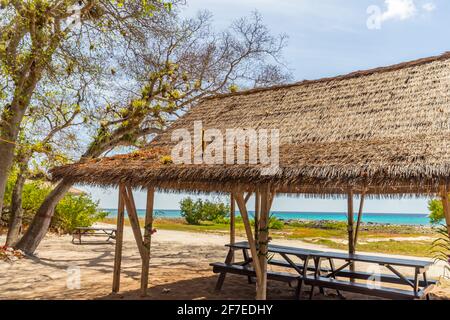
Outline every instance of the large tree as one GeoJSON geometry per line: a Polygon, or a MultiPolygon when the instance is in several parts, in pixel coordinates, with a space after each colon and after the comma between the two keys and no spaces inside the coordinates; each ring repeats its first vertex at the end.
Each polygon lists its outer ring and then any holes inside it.
{"type": "MultiPolygon", "coordinates": [[[[134,39],[126,33],[133,31],[138,38],[137,30],[131,30],[128,23],[168,6],[160,0],[149,1],[145,0],[116,1],[102,0],[1,0],[0,5],[0,170],[0,213],[3,206],[4,192],[9,171],[13,162],[14,153],[22,122],[38,87],[44,78],[52,79],[56,82],[63,82],[67,73],[76,72],[81,75],[97,71],[102,68],[94,63],[101,56],[92,54],[93,44],[100,45],[112,44],[113,40],[125,42],[134,39]]],[[[112,47],[103,49],[103,53],[114,51],[112,47]]]]}
{"type": "MultiPolygon", "coordinates": [[[[109,61],[114,67],[111,72],[120,80],[111,85],[110,89],[101,93],[106,101],[103,107],[92,108],[89,118],[98,124],[96,130],[91,132],[91,141],[79,160],[100,157],[119,147],[128,146],[140,147],[147,144],[151,139],[185,111],[204,97],[218,93],[228,92],[239,87],[255,87],[281,83],[289,80],[289,74],[280,62],[280,56],[286,40],[284,35],[272,36],[256,12],[249,17],[234,21],[228,30],[216,33],[211,26],[211,15],[205,12],[199,13],[197,17],[189,19],[181,19],[174,11],[157,21],[147,20],[136,21],[132,29],[145,30],[140,42],[129,43],[126,49],[127,59],[109,61]]],[[[62,180],[42,204],[27,232],[16,246],[28,253],[33,253],[46,233],[56,205],[72,185],[70,181],[62,180]]]]}
{"type": "Polygon", "coordinates": [[[14,182],[11,194],[9,221],[8,230],[5,246],[13,246],[18,239],[22,224],[23,211],[22,196],[26,180],[31,179],[48,180],[47,173],[48,168],[66,163],[73,160],[79,152],[80,148],[75,130],[85,124],[85,119],[82,115],[82,105],[84,100],[86,84],[79,82],[81,87],[77,89],[71,88],[53,88],[53,90],[35,94],[34,102],[36,106],[32,104],[24,118],[18,140],[18,144],[15,151],[13,178],[14,182]]]}

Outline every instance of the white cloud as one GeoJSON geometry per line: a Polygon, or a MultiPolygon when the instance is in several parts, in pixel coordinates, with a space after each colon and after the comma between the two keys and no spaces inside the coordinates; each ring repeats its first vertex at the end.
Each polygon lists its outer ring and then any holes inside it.
{"type": "Polygon", "coordinates": [[[422,7],[425,11],[430,12],[434,11],[436,9],[436,5],[434,3],[430,2],[426,3],[422,6],[422,7]]]}
{"type": "Polygon", "coordinates": [[[387,7],[387,10],[383,12],[380,18],[382,22],[383,21],[392,20],[390,19],[405,20],[414,17],[417,13],[417,8],[413,0],[384,0],[387,7]]]}

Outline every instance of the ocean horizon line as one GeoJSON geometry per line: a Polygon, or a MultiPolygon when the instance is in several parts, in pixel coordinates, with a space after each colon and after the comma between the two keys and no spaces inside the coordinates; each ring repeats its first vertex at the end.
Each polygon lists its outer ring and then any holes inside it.
{"type": "MultiPolygon", "coordinates": [[[[274,210],[270,211],[275,213],[292,214],[348,214],[344,211],[294,211],[274,210]]],[[[429,213],[408,213],[400,212],[402,213],[394,212],[363,212],[363,215],[369,214],[372,215],[412,215],[425,216],[429,216],[429,213]]],[[[167,209],[155,208],[154,211],[167,211],[178,212],[182,210],[178,209],[167,209]]],[[[117,208],[101,208],[101,210],[113,211],[117,211],[117,208]]],[[[138,208],[137,211],[145,211],[145,208],[138,208]]],[[[247,210],[250,212],[254,212],[254,210],[247,210]]],[[[239,209],[234,212],[239,213],[239,209]]],[[[354,212],[357,213],[357,211],[354,212]]]]}
{"type": "MultiPolygon", "coordinates": [[[[430,225],[429,214],[419,213],[402,213],[398,214],[392,213],[364,213],[362,216],[362,223],[372,223],[388,225],[430,225]]],[[[270,214],[279,219],[286,221],[290,220],[307,221],[340,221],[344,222],[348,220],[346,212],[321,212],[281,211],[273,210],[270,214]]],[[[181,211],[176,209],[154,209],[154,213],[156,217],[171,219],[178,219],[183,218],[181,211]]],[[[117,209],[102,209],[108,213],[111,218],[117,216],[117,209]]],[[[145,216],[145,209],[138,209],[137,212],[138,216],[143,217],[145,216]]],[[[254,216],[254,210],[249,210],[249,215],[254,216]]],[[[236,211],[236,216],[240,215],[239,211],[236,211]]]]}

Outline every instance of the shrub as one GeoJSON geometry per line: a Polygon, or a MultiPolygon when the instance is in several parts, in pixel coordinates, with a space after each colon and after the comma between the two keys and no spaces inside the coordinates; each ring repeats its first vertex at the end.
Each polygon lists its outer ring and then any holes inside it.
{"type": "Polygon", "coordinates": [[[78,227],[88,227],[97,221],[104,219],[109,213],[98,211],[98,203],[94,202],[89,195],[71,195],[69,194],[63,198],[56,208],[54,217],[52,221],[52,226],[65,232],[71,232],[78,227]]]}
{"type": "Polygon", "coordinates": [[[230,208],[229,206],[223,203],[219,202],[214,202],[207,200],[204,201],[200,199],[195,202],[190,198],[184,198],[180,203],[181,214],[185,219],[188,224],[199,225],[203,221],[209,221],[222,224],[229,223],[228,215],[230,208]]]}
{"type": "MultiPolygon", "coordinates": [[[[98,203],[94,202],[89,195],[76,195],[68,194],[60,201],[55,210],[55,214],[52,220],[50,228],[65,232],[71,232],[77,227],[87,227],[100,220],[106,217],[107,213],[98,211],[98,203]]],[[[23,216],[23,222],[26,224],[30,222],[43,201],[53,189],[41,181],[33,181],[25,184],[23,190],[22,198],[23,216]]],[[[7,191],[5,195],[5,203],[9,208],[11,201],[11,194],[13,186],[15,182],[15,178],[11,178],[12,174],[8,180],[7,191]]]]}
{"type": "MultiPolygon", "coordinates": [[[[283,229],[285,224],[284,222],[273,215],[272,214],[269,218],[269,229],[278,230],[279,230],[283,229]]],[[[243,220],[241,216],[238,216],[235,218],[235,222],[238,223],[243,223],[243,220]]],[[[249,221],[251,226],[254,226],[255,224],[255,220],[254,218],[250,218],[249,221]]]]}
{"type": "Polygon", "coordinates": [[[443,210],[443,206],[442,201],[435,199],[434,200],[430,200],[428,204],[428,208],[430,212],[429,217],[431,225],[432,224],[439,224],[445,218],[443,210]]]}
{"type": "Polygon", "coordinates": [[[322,225],[322,228],[328,230],[347,230],[347,222],[337,221],[324,221],[322,225]]]}
{"type": "Polygon", "coordinates": [[[230,207],[221,202],[212,202],[207,200],[203,202],[200,199],[200,207],[202,212],[203,218],[203,220],[207,221],[211,221],[217,223],[224,223],[229,215],[230,207]]]}
{"type": "Polygon", "coordinates": [[[436,261],[442,261],[446,263],[446,269],[450,271],[450,238],[448,232],[448,230],[446,226],[438,226],[437,231],[440,236],[437,240],[434,241],[432,245],[433,247],[432,252],[433,250],[434,257],[436,261]]]}
{"type": "Polygon", "coordinates": [[[190,198],[186,198],[181,201],[180,204],[181,215],[183,216],[188,224],[197,225],[199,225],[202,219],[201,211],[199,210],[198,203],[194,203],[194,201],[190,198]]]}
{"type": "Polygon", "coordinates": [[[280,230],[284,228],[284,221],[283,221],[279,219],[273,215],[271,215],[269,219],[269,229],[278,230],[280,230]]]}

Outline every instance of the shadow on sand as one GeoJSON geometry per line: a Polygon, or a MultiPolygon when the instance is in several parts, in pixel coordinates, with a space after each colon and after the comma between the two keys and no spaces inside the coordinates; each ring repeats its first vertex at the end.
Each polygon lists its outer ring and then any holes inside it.
{"type": "MultiPolygon", "coordinates": [[[[118,294],[110,294],[97,299],[128,300],[140,299],[159,300],[253,300],[255,297],[255,284],[247,284],[247,279],[239,276],[228,275],[223,288],[220,292],[215,292],[215,287],[217,280],[217,275],[200,277],[161,284],[149,287],[147,297],[141,297],[140,290],[133,290],[122,292],[118,294]]],[[[268,299],[277,300],[295,300],[295,289],[283,283],[273,282],[268,282],[268,299]]],[[[308,292],[308,288],[306,288],[305,297],[308,292]]]]}

